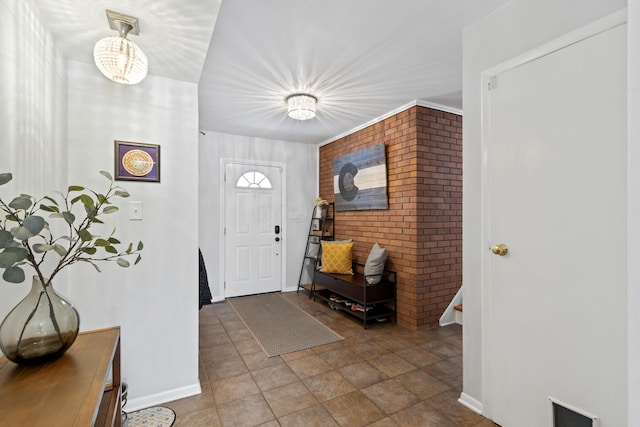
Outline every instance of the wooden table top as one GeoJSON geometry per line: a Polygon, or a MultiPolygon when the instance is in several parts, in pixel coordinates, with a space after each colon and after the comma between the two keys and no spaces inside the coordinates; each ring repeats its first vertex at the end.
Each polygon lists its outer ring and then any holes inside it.
{"type": "Polygon", "coordinates": [[[9,361],[4,357],[0,359],[0,426],[66,426],[90,426],[95,420],[98,402],[102,399],[106,383],[110,381],[112,362],[119,338],[120,332],[119,327],[110,328],[80,333],[71,348],[57,360],[34,366],[21,366],[9,361]]]}

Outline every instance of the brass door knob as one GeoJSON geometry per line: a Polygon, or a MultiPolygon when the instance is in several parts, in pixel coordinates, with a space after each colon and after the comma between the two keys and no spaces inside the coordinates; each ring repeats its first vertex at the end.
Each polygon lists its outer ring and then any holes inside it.
{"type": "Polygon", "coordinates": [[[505,256],[508,252],[508,248],[505,244],[501,243],[497,244],[492,247],[491,248],[492,253],[499,256],[505,256]]]}

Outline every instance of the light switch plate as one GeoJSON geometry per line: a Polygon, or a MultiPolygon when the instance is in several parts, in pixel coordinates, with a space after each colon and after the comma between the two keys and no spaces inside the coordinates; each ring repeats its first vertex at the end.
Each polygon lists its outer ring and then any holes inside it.
{"type": "Polygon", "coordinates": [[[129,219],[132,220],[142,220],[143,218],[142,206],[142,202],[140,201],[130,201],[129,204],[129,219]]]}

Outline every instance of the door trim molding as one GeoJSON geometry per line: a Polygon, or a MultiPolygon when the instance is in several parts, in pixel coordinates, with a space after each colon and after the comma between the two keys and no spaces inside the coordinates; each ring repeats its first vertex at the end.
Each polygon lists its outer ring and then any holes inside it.
{"type": "MultiPolygon", "coordinates": [[[[483,87],[486,88],[491,77],[499,73],[516,68],[527,63],[531,62],[589,38],[597,35],[627,23],[627,7],[620,10],[548,42],[520,55],[514,57],[482,72],[483,83],[483,87]]],[[[486,91],[482,90],[482,97],[484,102],[486,95],[486,91]]]]}
{"type": "Polygon", "coordinates": [[[254,166],[275,167],[280,168],[282,172],[281,183],[281,203],[282,205],[280,223],[282,226],[281,238],[283,243],[281,246],[281,281],[280,286],[281,292],[285,291],[286,276],[287,236],[287,228],[285,222],[287,209],[286,186],[286,163],[249,159],[227,158],[220,158],[220,163],[219,186],[220,192],[219,215],[221,219],[219,222],[219,231],[221,238],[219,244],[219,261],[220,263],[219,280],[221,291],[221,301],[226,299],[225,273],[226,269],[226,237],[224,231],[226,224],[226,207],[227,199],[225,182],[226,164],[238,164],[254,166]]]}
{"type": "Polygon", "coordinates": [[[491,418],[492,414],[491,396],[490,392],[491,374],[488,361],[492,342],[490,323],[491,304],[490,259],[492,255],[489,249],[491,243],[489,239],[491,235],[490,222],[491,214],[488,203],[491,193],[487,163],[489,157],[491,142],[491,105],[489,93],[495,87],[499,91],[500,81],[491,80],[501,73],[514,69],[592,37],[615,28],[627,24],[627,8],[622,9],[537,47],[525,53],[512,58],[486,70],[481,73],[481,185],[481,221],[480,240],[483,246],[478,249],[480,253],[481,320],[482,324],[481,328],[482,386],[482,401],[462,399],[459,402],[474,410],[481,410],[486,417],[491,418]]]}

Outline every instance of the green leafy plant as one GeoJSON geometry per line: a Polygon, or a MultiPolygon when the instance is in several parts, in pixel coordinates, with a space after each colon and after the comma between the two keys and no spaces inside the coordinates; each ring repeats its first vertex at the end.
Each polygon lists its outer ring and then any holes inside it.
{"type": "MultiPolygon", "coordinates": [[[[66,193],[56,192],[54,196],[44,196],[39,199],[27,194],[20,194],[7,203],[0,197],[0,220],[0,268],[4,269],[3,278],[6,282],[19,283],[25,280],[24,266],[29,265],[34,269],[42,284],[47,285],[65,267],[80,262],[90,263],[99,272],[98,262],[113,261],[122,267],[129,267],[130,263],[126,258],[136,256],[134,264],[140,262],[143,245],[141,241],[134,247],[130,242],[123,251],[117,248],[122,243],[114,236],[116,229],[107,237],[92,234],[93,224],[105,224],[100,218],[120,210],[111,202],[114,197],[129,197],[129,192],[118,186],[114,186],[113,178],[107,171],[99,172],[111,182],[105,193],[99,193],[81,186],[73,185],[68,187],[66,193]],[[67,231],[55,238],[45,217],[63,222],[60,228],[67,231]],[[42,269],[45,265],[53,268],[48,276],[43,273],[42,269]],[[45,262],[46,257],[58,257],[51,261],[45,262]]],[[[12,173],[0,173],[0,186],[12,181],[12,173]]]]}

